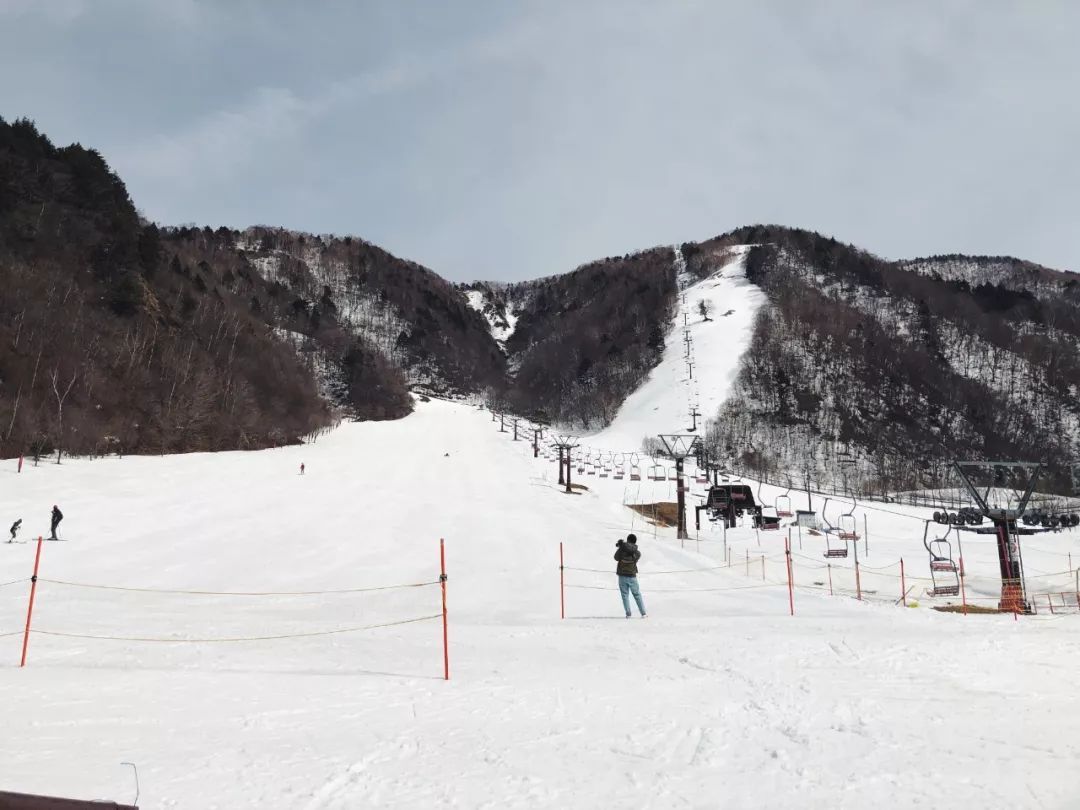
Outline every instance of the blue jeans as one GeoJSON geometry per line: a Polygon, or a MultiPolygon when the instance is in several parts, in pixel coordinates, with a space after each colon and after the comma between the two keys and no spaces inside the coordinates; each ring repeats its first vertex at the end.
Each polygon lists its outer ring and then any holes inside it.
{"type": "Polygon", "coordinates": [[[618,576],[620,593],[625,613],[628,618],[631,614],[631,610],[628,597],[628,594],[632,593],[639,612],[643,617],[646,612],[636,576],[618,576]]]}

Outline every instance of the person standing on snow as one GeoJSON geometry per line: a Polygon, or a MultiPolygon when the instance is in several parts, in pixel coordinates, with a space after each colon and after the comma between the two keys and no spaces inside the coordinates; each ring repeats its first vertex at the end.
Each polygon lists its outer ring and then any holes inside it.
{"type": "Polygon", "coordinates": [[[640,559],[641,553],[636,544],[637,540],[636,535],[630,533],[624,541],[620,539],[617,543],[617,548],[614,558],[618,562],[616,572],[618,576],[620,594],[626,617],[631,618],[631,610],[628,595],[632,593],[642,619],[647,616],[637,578],[637,563],[640,559]]]}
{"type": "Polygon", "coordinates": [[[299,473],[300,475],[304,475],[305,471],[305,465],[306,464],[302,463],[300,464],[299,473]]]}
{"type": "Polygon", "coordinates": [[[7,542],[15,542],[17,532],[21,529],[22,518],[15,520],[10,529],[11,539],[7,542]]]}
{"type": "Polygon", "coordinates": [[[63,514],[56,505],[53,504],[51,516],[51,540],[58,540],[56,533],[59,525],[63,518],[63,514]]]}

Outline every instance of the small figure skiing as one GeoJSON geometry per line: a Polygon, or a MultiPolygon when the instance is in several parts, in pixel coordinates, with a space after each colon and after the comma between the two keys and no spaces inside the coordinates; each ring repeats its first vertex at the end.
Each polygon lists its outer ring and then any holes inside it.
{"type": "Polygon", "coordinates": [[[53,504],[51,516],[51,535],[50,540],[57,540],[59,539],[56,534],[58,526],[63,519],[63,514],[56,505],[53,504]]]}
{"type": "Polygon", "coordinates": [[[628,595],[632,593],[641,617],[645,618],[647,614],[640,591],[637,578],[637,563],[640,559],[641,553],[636,544],[637,540],[636,535],[630,533],[626,539],[617,541],[617,548],[614,558],[618,563],[616,572],[618,576],[620,594],[625,613],[627,619],[631,618],[631,610],[628,595]]]}
{"type": "Polygon", "coordinates": [[[299,473],[302,477],[303,476],[305,472],[305,465],[306,464],[302,463],[300,464],[299,473]]]}
{"type": "Polygon", "coordinates": [[[14,542],[17,534],[21,527],[22,519],[20,518],[15,521],[12,525],[10,529],[11,539],[7,542],[14,542]]]}

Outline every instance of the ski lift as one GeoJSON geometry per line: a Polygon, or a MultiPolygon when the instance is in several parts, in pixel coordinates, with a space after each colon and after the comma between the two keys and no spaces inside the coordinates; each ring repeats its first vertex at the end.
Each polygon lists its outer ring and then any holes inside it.
{"type": "Polygon", "coordinates": [[[623,480],[625,475],[625,454],[619,454],[616,459],[613,478],[616,480],[623,480]]]}
{"type": "Polygon", "coordinates": [[[611,470],[612,458],[612,454],[609,453],[606,461],[600,461],[599,477],[604,478],[609,477],[611,470]]]}
{"type": "Polygon", "coordinates": [[[827,558],[846,558],[848,554],[847,538],[841,533],[838,527],[831,524],[828,520],[826,511],[830,498],[827,497],[822,507],[821,516],[825,526],[826,550],[824,556],[827,558]]]}
{"type": "Polygon", "coordinates": [[[857,541],[860,539],[857,531],[857,524],[854,512],[856,505],[854,495],[851,511],[840,516],[838,521],[837,532],[839,539],[846,540],[857,541]]]}
{"type": "Polygon", "coordinates": [[[951,525],[944,535],[928,541],[928,534],[931,521],[926,521],[924,531],[923,543],[929,554],[929,564],[932,583],[932,587],[928,592],[930,596],[955,596],[959,594],[960,586],[958,568],[952,556],[951,545],[948,538],[953,530],[951,525]]]}
{"type": "Polygon", "coordinates": [[[784,494],[777,496],[774,502],[774,507],[778,517],[783,518],[792,517],[793,515],[790,493],[791,486],[790,481],[787,489],[784,494]]]}
{"type": "Polygon", "coordinates": [[[658,463],[651,466],[649,472],[649,479],[653,481],[666,481],[666,475],[664,467],[658,463]]]}
{"type": "Polygon", "coordinates": [[[641,469],[639,464],[640,460],[638,456],[635,454],[631,456],[630,463],[630,481],[641,481],[641,469]]]}
{"type": "Polygon", "coordinates": [[[577,458],[577,473],[580,475],[585,473],[587,461],[589,456],[589,450],[582,454],[580,452],[577,458]]]}
{"type": "Polygon", "coordinates": [[[710,484],[707,470],[700,467],[698,467],[696,472],[695,481],[698,484],[705,485],[710,484]]]}
{"type": "Polygon", "coordinates": [[[667,476],[668,480],[674,481],[678,481],[678,474],[676,469],[673,465],[668,471],[668,475],[667,476]]]}
{"type": "Polygon", "coordinates": [[[825,532],[826,544],[826,550],[824,556],[826,558],[844,558],[848,557],[848,548],[846,540],[832,532],[825,532]]]}

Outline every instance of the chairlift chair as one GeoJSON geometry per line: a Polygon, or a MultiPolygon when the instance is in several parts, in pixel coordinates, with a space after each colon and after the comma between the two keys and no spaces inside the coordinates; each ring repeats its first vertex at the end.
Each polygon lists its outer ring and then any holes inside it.
{"type": "Polygon", "coordinates": [[[600,461],[599,477],[604,478],[609,477],[611,470],[611,454],[608,454],[608,457],[606,461],[600,461]]]}
{"type": "Polygon", "coordinates": [[[640,458],[636,455],[632,455],[630,461],[630,481],[640,481],[641,477],[640,458]]]}
{"type": "Polygon", "coordinates": [[[957,596],[960,591],[960,584],[958,567],[952,556],[951,544],[947,538],[954,528],[950,527],[944,536],[928,541],[928,532],[931,521],[927,521],[924,530],[924,544],[929,554],[929,563],[932,585],[928,592],[930,596],[957,596]]]}
{"type": "Polygon", "coordinates": [[[852,496],[852,506],[850,511],[841,515],[838,520],[837,532],[839,537],[844,540],[856,541],[860,539],[857,530],[857,522],[854,513],[857,504],[855,498],[852,496]]]}
{"type": "Polygon", "coordinates": [[[623,454],[619,454],[615,461],[614,473],[613,478],[616,480],[623,480],[625,475],[625,457],[623,454]]]}
{"type": "Polygon", "coordinates": [[[845,514],[840,516],[837,529],[837,534],[840,539],[846,540],[856,541],[860,539],[857,531],[856,521],[854,515],[849,514],[845,514]]]}
{"type": "Polygon", "coordinates": [[[649,479],[653,481],[666,481],[666,475],[664,467],[659,464],[655,464],[650,467],[649,474],[649,479]]]}
{"type": "Polygon", "coordinates": [[[826,558],[844,558],[848,557],[848,546],[846,540],[838,533],[830,531],[826,531],[825,535],[826,541],[826,550],[824,556],[826,558]]]}
{"type": "Polygon", "coordinates": [[[790,496],[785,494],[777,497],[774,505],[777,516],[783,518],[792,517],[793,515],[790,496]]]}
{"type": "Polygon", "coordinates": [[[678,481],[678,474],[676,469],[673,465],[669,470],[667,476],[668,480],[674,481],[678,481]]]}

